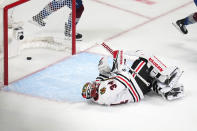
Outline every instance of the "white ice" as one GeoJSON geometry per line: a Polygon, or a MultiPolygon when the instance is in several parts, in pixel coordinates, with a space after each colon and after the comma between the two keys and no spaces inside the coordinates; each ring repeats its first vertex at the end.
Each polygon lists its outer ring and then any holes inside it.
{"type": "MultiPolygon", "coordinates": [[[[116,131],[120,130],[125,131],[142,131],[146,130],[157,131],[164,131],[168,130],[181,131],[197,131],[197,90],[195,80],[197,72],[197,24],[188,26],[189,34],[183,35],[174,28],[171,23],[196,11],[196,7],[192,1],[188,0],[149,0],[156,3],[149,5],[145,4],[137,0],[83,0],[85,9],[77,30],[84,35],[84,39],[82,43],[77,43],[81,50],[91,47],[87,52],[107,54],[101,47],[93,45],[100,42],[105,41],[115,49],[134,50],[141,49],[166,58],[176,63],[184,69],[184,74],[180,80],[185,85],[185,97],[179,100],[169,102],[154,94],[148,94],[145,99],[138,103],[133,103],[117,106],[104,106],[92,104],[84,102],[75,103],[69,102],[58,102],[26,95],[19,94],[12,92],[0,91],[0,130],[3,131],[102,131],[109,130],[116,131]]],[[[44,49],[37,49],[29,50],[23,50],[20,56],[12,59],[11,64],[22,63],[16,69],[12,68],[11,71],[18,70],[18,73],[13,74],[10,79],[15,80],[21,76],[27,75],[33,70],[37,70],[57,61],[65,57],[64,52],[55,51],[44,49]],[[31,63],[25,60],[27,55],[33,58],[31,63]],[[29,67],[28,69],[23,67],[29,67]]],[[[48,26],[43,29],[37,29],[33,26],[27,26],[28,29],[31,29],[30,34],[36,30],[39,30],[40,34],[45,33],[54,32],[53,35],[62,36],[65,19],[64,9],[47,18],[48,26]]],[[[32,14],[36,14],[49,0],[38,1],[33,3],[35,10],[30,8],[32,3],[25,6],[26,12],[22,11],[18,18],[23,19],[30,19],[32,14]]]]}

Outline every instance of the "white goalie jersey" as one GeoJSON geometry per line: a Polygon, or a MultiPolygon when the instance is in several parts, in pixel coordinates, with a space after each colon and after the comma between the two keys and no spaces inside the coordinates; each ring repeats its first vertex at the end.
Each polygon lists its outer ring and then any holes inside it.
{"type": "Polygon", "coordinates": [[[98,80],[100,77],[101,79],[101,74],[97,79],[97,88],[98,97],[99,98],[95,99],[92,98],[93,101],[99,104],[109,105],[124,104],[122,103],[133,102],[139,102],[142,98],[143,100],[144,96],[141,90],[138,85],[135,81],[133,77],[131,77],[131,74],[123,71],[117,74],[114,74],[114,76],[108,79],[102,81],[98,80]]]}
{"type": "Polygon", "coordinates": [[[98,65],[99,75],[96,79],[96,81],[90,82],[85,84],[82,90],[82,96],[87,99],[89,99],[99,104],[110,105],[114,105],[126,103],[131,102],[138,102],[144,98],[144,95],[151,91],[153,91],[161,96],[165,99],[170,100],[174,100],[180,98],[184,96],[184,88],[183,84],[179,83],[179,79],[183,72],[179,67],[170,65],[171,66],[164,65],[156,56],[148,55],[144,55],[144,53],[134,52],[134,55],[140,58],[135,59],[131,65],[132,66],[128,66],[126,62],[126,57],[123,56],[123,51],[117,51],[112,51],[113,57],[113,65],[111,69],[108,64],[107,57],[101,58],[98,65]]]}

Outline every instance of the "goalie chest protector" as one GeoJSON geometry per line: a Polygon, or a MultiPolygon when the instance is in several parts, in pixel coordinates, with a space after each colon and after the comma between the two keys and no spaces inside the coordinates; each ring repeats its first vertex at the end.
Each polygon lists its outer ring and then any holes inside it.
{"type": "Polygon", "coordinates": [[[137,75],[132,71],[131,70],[129,71],[132,75],[136,81],[143,93],[144,94],[148,93],[151,90],[152,84],[154,80],[150,75],[150,73],[151,69],[149,67],[148,69],[147,63],[148,61],[147,60],[143,58],[138,58],[140,59],[135,60],[131,67],[137,74],[138,72],[138,75],[137,75]],[[140,75],[143,79],[149,83],[151,84],[148,86],[137,76],[140,75]]]}

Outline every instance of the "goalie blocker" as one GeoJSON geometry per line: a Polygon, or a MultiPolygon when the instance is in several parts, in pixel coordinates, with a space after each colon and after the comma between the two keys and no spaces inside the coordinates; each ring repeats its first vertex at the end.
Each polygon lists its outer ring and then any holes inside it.
{"type": "Polygon", "coordinates": [[[100,73],[96,80],[97,81],[87,83],[83,88],[82,92],[82,96],[85,98],[90,99],[95,102],[99,104],[103,104],[110,105],[125,103],[130,102],[137,102],[145,97],[143,96],[152,90],[164,98],[168,100],[172,100],[180,98],[184,96],[183,84],[177,83],[183,72],[176,66],[167,66],[162,63],[157,57],[150,55],[146,54],[143,52],[139,53],[138,51],[130,53],[138,57],[131,66],[127,66],[126,60],[130,57],[122,51],[113,51],[110,49],[106,49],[113,54],[114,59],[113,66],[114,67],[110,68],[107,62],[107,58],[105,57],[100,60],[98,67],[99,73],[100,73]]]}

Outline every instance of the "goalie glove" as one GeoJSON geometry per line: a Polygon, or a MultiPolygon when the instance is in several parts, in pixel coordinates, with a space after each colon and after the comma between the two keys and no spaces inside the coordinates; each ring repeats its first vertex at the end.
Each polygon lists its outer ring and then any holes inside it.
{"type": "Polygon", "coordinates": [[[102,74],[107,74],[111,72],[111,68],[109,67],[108,63],[107,59],[108,61],[107,57],[102,57],[99,62],[98,67],[99,73],[102,74]]]}

